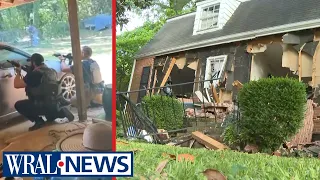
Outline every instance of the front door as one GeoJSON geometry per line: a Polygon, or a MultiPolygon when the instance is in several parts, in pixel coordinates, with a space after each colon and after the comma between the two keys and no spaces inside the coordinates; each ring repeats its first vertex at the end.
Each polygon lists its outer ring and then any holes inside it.
{"type": "MultiPolygon", "coordinates": [[[[0,119],[4,118],[4,117],[16,112],[14,105],[18,100],[26,99],[25,89],[15,89],[13,85],[14,81],[15,75],[14,69],[11,64],[6,61],[9,60],[14,60],[20,63],[20,64],[24,64],[28,62],[27,61],[28,57],[22,55],[13,51],[6,49],[0,49],[0,119]]],[[[25,72],[22,72],[23,75],[25,75],[25,72]]]]}

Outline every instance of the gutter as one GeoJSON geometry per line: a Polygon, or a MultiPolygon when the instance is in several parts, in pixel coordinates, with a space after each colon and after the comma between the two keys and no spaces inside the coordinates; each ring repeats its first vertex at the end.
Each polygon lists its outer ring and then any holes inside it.
{"type": "Polygon", "coordinates": [[[290,32],[303,30],[315,28],[320,27],[320,19],[314,19],[316,20],[305,21],[297,23],[294,23],[278,26],[267,28],[251,31],[229,35],[202,41],[194,43],[190,43],[182,46],[180,46],[177,48],[172,48],[166,49],[159,51],[150,53],[140,54],[134,57],[137,59],[143,58],[151,56],[158,56],[168,54],[194,49],[218,45],[247,40],[254,39],[258,37],[262,37],[272,35],[290,32]]]}

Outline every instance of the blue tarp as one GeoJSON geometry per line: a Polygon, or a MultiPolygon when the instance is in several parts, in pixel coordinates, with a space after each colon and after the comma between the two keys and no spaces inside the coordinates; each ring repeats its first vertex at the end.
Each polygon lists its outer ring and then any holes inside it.
{"type": "Polygon", "coordinates": [[[112,23],[112,19],[111,15],[104,14],[100,14],[89,18],[84,19],[83,22],[86,27],[90,26],[94,26],[96,31],[100,31],[105,29],[107,28],[111,28],[112,23]]]}

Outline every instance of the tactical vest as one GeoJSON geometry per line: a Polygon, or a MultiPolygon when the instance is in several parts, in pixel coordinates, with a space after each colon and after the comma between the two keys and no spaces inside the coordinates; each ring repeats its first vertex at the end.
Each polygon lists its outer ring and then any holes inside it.
{"type": "Polygon", "coordinates": [[[99,94],[103,92],[104,84],[104,83],[102,79],[100,68],[97,62],[91,59],[88,60],[89,66],[89,68],[84,68],[84,72],[89,78],[89,83],[88,85],[90,86],[91,90],[92,91],[99,94]]]}
{"type": "Polygon", "coordinates": [[[31,87],[29,93],[30,91],[30,95],[37,101],[38,100],[42,101],[43,99],[44,101],[53,99],[58,95],[59,91],[59,85],[57,79],[57,73],[54,69],[46,67],[47,66],[42,66],[33,70],[41,72],[42,75],[41,82],[37,87],[31,87]]]}
{"type": "Polygon", "coordinates": [[[103,81],[102,78],[100,68],[97,62],[91,59],[87,60],[89,61],[89,70],[87,69],[86,68],[84,73],[85,73],[90,77],[90,81],[92,81],[89,83],[93,85],[101,83],[103,81]]]}
{"type": "Polygon", "coordinates": [[[52,82],[57,82],[57,73],[54,69],[46,67],[47,66],[41,66],[41,67],[34,70],[34,71],[38,71],[41,72],[42,76],[41,83],[52,82]]]}

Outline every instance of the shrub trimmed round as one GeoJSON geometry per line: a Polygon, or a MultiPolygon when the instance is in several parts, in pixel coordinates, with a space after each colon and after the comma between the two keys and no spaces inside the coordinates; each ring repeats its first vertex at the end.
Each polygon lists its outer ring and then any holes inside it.
{"type": "Polygon", "coordinates": [[[143,110],[145,114],[147,114],[150,119],[153,120],[158,129],[173,130],[174,130],[182,128],[183,124],[184,111],[183,104],[177,99],[171,97],[158,95],[154,95],[150,96],[145,96],[142,101],[143,102],[142,107],[143,110]]]}
{"type": "Polygon", "coordinates": [[[278,78],[274,77],[272,78],[266,78],[244,84],[243,88],[240,90],[238,98],[241,115],[241,119],[239,122],[239,128],[241,136],[241,141],[247,143],[252,143],[258,145],[260,149],[276,150],[284,141],[288,140],[298,132],[303,123],[305,110],[306,110],[306,86],[302,83],[292,78],[278,78]]]}

